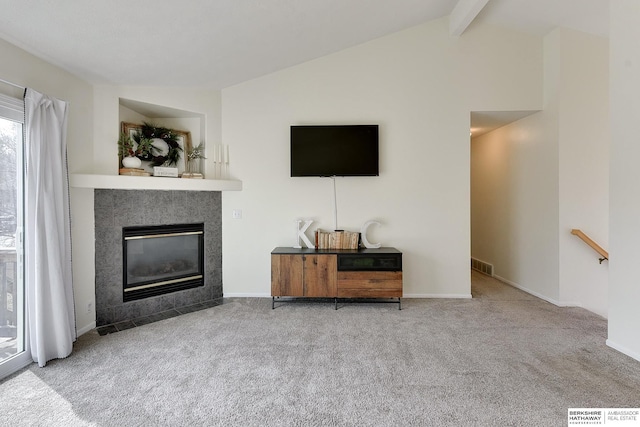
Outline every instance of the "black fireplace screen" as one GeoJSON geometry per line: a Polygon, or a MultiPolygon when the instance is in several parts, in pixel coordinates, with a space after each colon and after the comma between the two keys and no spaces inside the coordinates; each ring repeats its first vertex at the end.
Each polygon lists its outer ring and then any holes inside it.
{"type": "Polygon", "coordinates": [[[204,223],[132,227],[123,227],[123,296],[124,302],[134,300],[204,285],[204,223]]]}

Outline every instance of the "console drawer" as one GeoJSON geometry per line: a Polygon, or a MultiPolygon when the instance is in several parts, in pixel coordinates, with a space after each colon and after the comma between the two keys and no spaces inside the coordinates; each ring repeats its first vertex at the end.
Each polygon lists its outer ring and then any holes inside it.
{"type": "Polygon", "coordinates": [[[338,271],[337,284],[337,296],[347,298],[351,297],[378,298],[398,298],[402,297],[402,271],[369,271],[365,272],[357,271],[338,271]]]}

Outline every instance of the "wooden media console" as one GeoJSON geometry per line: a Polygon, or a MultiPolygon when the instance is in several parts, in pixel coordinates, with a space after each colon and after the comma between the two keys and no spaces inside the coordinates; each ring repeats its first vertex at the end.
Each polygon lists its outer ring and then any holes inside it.
{"type": "Polygon", "coordinates": [[[402,268],[402,253],[395,248],[387,247],[372,249],[344,250],[278,247],[271,252],[271,284],[272,308],[275,308],[275,299],[282,297],[322,298],[333,298],[336,310],[338,299],[398,299],[394,301],[401,310],[401,299],[403,295],[402,268]]]}

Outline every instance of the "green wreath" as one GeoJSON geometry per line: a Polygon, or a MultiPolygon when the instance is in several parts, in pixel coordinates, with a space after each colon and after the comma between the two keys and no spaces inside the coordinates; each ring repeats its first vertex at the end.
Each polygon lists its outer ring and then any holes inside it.
{"type": "Polygon", "coordinates": [[[149,149],[138,155],[141,160],[150,161],[152,166],[170,165],[175,165],[179,161],[183,150],[178,141],[178,135],[171,129],[163,127],[158,127],[148,123],[144,122],[140,129],[135,132],[133,136],[134,141],[140,146],[148,146],[149,149]],[[168,152],[164,155],[160,155],[160,150],[156,147],[152,145],[151,141],[156,138],[164,140],[168,147],[168,152]]]}

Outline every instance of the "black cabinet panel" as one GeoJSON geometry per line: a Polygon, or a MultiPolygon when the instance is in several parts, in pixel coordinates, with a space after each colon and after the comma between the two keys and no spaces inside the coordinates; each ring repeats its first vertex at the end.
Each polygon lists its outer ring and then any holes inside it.
{"type": "Polygon", "coordinates": [[[338,254],[338,271],[402,271],[402,253],[378,254],[361,254],[338,254]]]}

